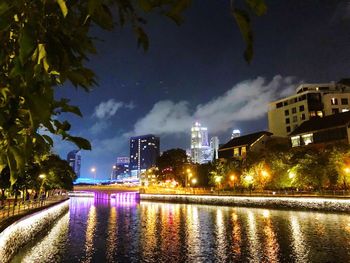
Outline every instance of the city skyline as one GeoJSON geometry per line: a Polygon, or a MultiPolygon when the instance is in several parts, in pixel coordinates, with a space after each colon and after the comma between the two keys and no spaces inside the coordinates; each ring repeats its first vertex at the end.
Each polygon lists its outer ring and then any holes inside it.
{"type": "MultiPolygon", "coordinates": [[[[114,161],[114,156],[128,155],[128,137],[137,135],[151,133],[159,135],[162,142],[162,150],[179,147],[186,149],[188,145],[187,131],[193,121],[197,119],[205,124],[222,142],[230,138],[233,128],[239,127],[244,135],[259,130],[267,130],[267,103],[296,92],[295,87],[301,82],[312,83],[336,81],[346,76],[348,69],[345,62],[350,58],[350,54],[342,48],[348,41],[346,3],[319,3],[316,9],[313,3],[295,3],[295,1],[285,1],[281,3],[268,3],[268,11],[265,16],[255,20],[253,24],[255,37],[254,57],[250,66],[243,59],[244,43],[228,11],[227,2],[213,1],[196,2],[186,13],[184,23],[178,27],[174,23],[155,17],[150,18],[146,30],[150,38],[150,49],[145,53],[137,50],[136,41],[128,29],[116,30],[109,34],[94,29],[92,33],[105,41],[97,43],[98,55],[91,57],[88,65],[97,73],[99,85],[87,94],[81,90],[73,91],[68,87],[64,87],[58,91],[57,97],[70,96],[72,103],[80,107],[85,118],[67,117],[73,123],[71,132],[88,139],[92,142],[93,151],[83,151],[82,175],[91,177],[90,167],[98,165],[97,177],[108,177],[114,161]],[[288,24],[294,24],[290,31],[284,30],[288,24]],[[274,44],[278,43],[279,49],[270,49],[274,44]],[[303,58],[302,62],[297,58],[303,58]]],[[[73,146],[56,139],[55,151],[64,157],[73,146]]]]}

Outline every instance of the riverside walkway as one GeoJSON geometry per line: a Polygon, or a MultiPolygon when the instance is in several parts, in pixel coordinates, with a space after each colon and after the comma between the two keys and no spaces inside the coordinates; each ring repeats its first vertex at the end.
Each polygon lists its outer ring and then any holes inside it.
{"type": "Polygon", "coordinates": [[[43,199],[23,201],[19,200],[15,203],[15,200],[5,200],[0,207],[0,232],[10,224],[20,218],[27,215],[41,210],[52,205],[60,202],[64,200],[68,199],[68,197],[64,195],[56,195],[43,199]]]}

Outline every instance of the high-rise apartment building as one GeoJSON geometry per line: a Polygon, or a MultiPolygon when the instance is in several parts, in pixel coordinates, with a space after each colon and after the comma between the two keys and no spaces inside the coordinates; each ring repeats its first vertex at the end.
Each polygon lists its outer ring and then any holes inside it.
{"type": "Polygon", "coordinates": [[[112,179],[114,180],[121,179],[122,177],[126,177],[129,176],[129,172],[130,172],[129,168],[130,162],[130,158],[128,157],[117,157],[116,163],[114,167],[113,168],[113,174],[112,179]]]}
{"type": "Polygon", "coordinates": [[[130,163],[129,167],[132,176],[139,176],[141,172],[143,172],[156,164],[156,161],[160,154],[160,142],[159,138],[151,134],[150,135],[146,135],[134,137],[130,137],[130,163]]]}
{"type": "Polygon", "coordinates": [[[211,156],[211,160],[214,161],[212,160],[217,160],[218,158],[219,141],[219,138],[216,136],[215,136],[211,138],[210,142],[211,156]]]}
{"type": "Polygon", "coordinates": [[[211,151],[208,140],[208,131],[207,127],[202,127],[200,123],[199,122],[195,122],[191,129],[191,156],[192,162],[197,163],[203,163],[211,161],[210,151],[211,153],[211,151]]]}
{"type": "Polygon", "coordinates": [[[269,103],[268,113],[269,131],[276,136],[281,136],[285,137],[297,128],[302,123],[314,117],[321,117],[348,111],[350,107],[350,86],[347,85],[348,80],[343,80],[336,83],[314,84],[302,84],[298,86],[294,95],[269,103]]]}
{"type": "Polygon", "coordinates": [[[80,177],[81,159],[81,155],[79,150],[72,150],[74,151],[70,151],[67,155],[67,160],[69,164],[70,165],[77,176],[78,179],[80,177]]]}

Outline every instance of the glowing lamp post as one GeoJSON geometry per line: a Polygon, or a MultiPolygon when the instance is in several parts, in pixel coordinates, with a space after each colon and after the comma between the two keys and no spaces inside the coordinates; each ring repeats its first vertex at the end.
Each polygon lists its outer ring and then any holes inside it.
{"type": "Polygon", "coordinates": [[[197,179],[195,178],[194,177],[191,181],[191,182],[193,186],[197,183],[197,179]]]}
{"type": "Polygon", "coordinates": [[[94,167],[92,167],[90,171],[91,171],[92,174],[93,172],[93,178],[95,184],[96,176],[96,168],[94,167]]]}
{"type": "Polygon", "coordinates": [[[230,178],[231,183],[232,181],[233,188],[235,185],[235,175],[231,175],[230,178]]]}

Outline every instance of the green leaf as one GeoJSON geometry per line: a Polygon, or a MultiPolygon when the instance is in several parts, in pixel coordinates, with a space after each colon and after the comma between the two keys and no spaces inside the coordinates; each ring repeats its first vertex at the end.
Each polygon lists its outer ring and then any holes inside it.
{"type": "Polygon", "coordinates": [[[10,7],[5,1],[1,1],[0,6],[0,15],[4,14],[10,7]]]}
{"type": "Polygon", "coordinates": [[[73,113],[81,117],[82,117],[82,114],[79,108],[79,107],[71,105],[68,104],[69,100],[67,99],[61,99],[60,101],[56,101],[55,103],[55,107],[60,108],[60,112],[68,112],[73,113]]]}
{"type": "Polygon", "coordinates": [[[46,135],[42,135],[42,136],[45,140],[48,144],[49,143],[50,146],[53,147],[53,143],[54,145],[52,138],[50,136],[46,135]]]}
{"type": "Polygon", "coordinates": [[[152,10],[152,5],[149,0],[140,0],[138,1],[141,8],[146,12],[148,12],[152,10]]]}
{"type": "Polygon", "coordinates": [[[100,6],[101,6],[101,1],[99,0],[89,0],[88,3],[88,13],[89,15],[93,15],[96,9],[100,6]]]}
{"type": "Polygon", "coordinates": [[[114,26],[113,22],[113,18],[111,13],[109,9],[106,5],[100,5],[94,10],[94,14],[91,16],[93,21],[102,28],[106,30],[112,30],[114,26]]]}
{"type": "Polygon", "coordinates": [[[247,12],[243,10],[235,8],[234,8],[232,12],[233,15],[236,21],[240,31],[246,44],[246,48],[244,54],[245,60],[249,63],[251,62],[253,55],[253,35],[249,16],[247,12]]]}
{"type": "Polygon", "coordinates": [[[248,5],[253,12],[258,16],[264,15],[266,13],[267,9],[267,8],[266,4],[264,0],[245,0],[248,5]]]}
{"type": "Polygon", "coordinates": [[[91,150],[91,145],[89,141],[83,138],[79,137],[70,136],[66,139],[72,142],[77,145],[80,149],[89,150],[91,150]]]}
{"type": "Polygon", "coordinates": [[[35,40],[32,34],[32,32],[29,28],[28,26],[25,26],[22,31],[20,35],[19,42],[19,48],[20,46],[19,53],[19,57],[22,64],[23,66],[25,63],[25,62],[29,55],[31,55],[36,45],[35,40]]]}
{"type": "Polygon", "coordinates": [[[149,40],[147,35],[141,27],[136,27],[135,30],[135,34],[137,35],[138,47],[142,46],[142,47],[145,51],[148,50],[149,46],[149,40]]]}
{"type": "Polygon", "coordinates": [[[68,12],[67,6],[66,5],[65,0],[56,0],[59,6],[64,17],[66,17],[68,12]]]}

